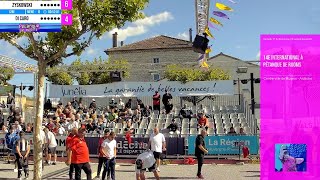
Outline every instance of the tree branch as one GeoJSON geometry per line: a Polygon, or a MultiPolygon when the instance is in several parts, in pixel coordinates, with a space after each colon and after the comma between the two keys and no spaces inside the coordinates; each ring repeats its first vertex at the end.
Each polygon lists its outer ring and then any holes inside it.
{"type": "Polygon", "coordinates": [[[65,58],[75,55],[84,50],[90,45],[92,41],[95,36],[94,36],[93,32],[91,32],[90,37],[88,39],[87,43],[83,43],[85,44],[83,45],[76,51],[74,51],[65,55],[61,56],[64,58],[65,58]]]}
{"type": "Polygon", "coordinates": [[[29,38],[31,45],[33,48],[33,50],[38,59],[39,62],[39,60],[43,61],[44,60],[42,55],[41,54],[39,50],[38,45],[35,39],[34,38],[33,34],[31,33],[27,33],[27,35],[29,38]]]}
{"type": "Polygon", "coordinates": [[[60,50],[47,59],[46,62],[47,64],[53,61],[62,57],[62,55],[66,49],[68,45],[74,41],[78,40],[81,36],[82,35],[86,32],[86,29],[82,29],[77,35],[67,40],[66,41],[63,46],[63,47],[60,48],[60,50]]]}
{"type": "Polygon", "coordinates": [[[9,43],[15,47],[21,52],[28,57],[37,61],[38,61],[38,58],[34,56],[31,55],[33,54],[28,53],[28,51],[14,41],[12,40],[7,40],[8,44],[9,43]]]}

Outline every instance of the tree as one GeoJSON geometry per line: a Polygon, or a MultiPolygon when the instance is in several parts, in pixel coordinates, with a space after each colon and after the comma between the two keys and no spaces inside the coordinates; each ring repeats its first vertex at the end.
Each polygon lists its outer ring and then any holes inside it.
{"type": "Polygon", "coordinates": [[[223,69],[214,68],[210,68],[206,71],[198,68],[189,67],[185,67],[181,65],[180,65],[172,64],[174,65],[169,65],[166,67],[165,74],[165,78],[169,80],[170,81],[179,81],[183,83],[185,83],[193,81],[202,81],[221,80],[228,80],[232,77],[227,73],[222,70],[223,69]]]}
{"type": "Polygon", "coordinates": [[[73,15],[73,26],[62,26],[62,32],[56,33],[47,33],[36,37],[34,33],[29,32],[13,33],[0,33],[0,40],[4,40],[14,46],[26,56],[36,61],[38,65],[38,71],[37,75],[38,79],[38,83],[36,105],[36,116],[34,132],[34,180],[40,180],[42,176],[42,146],[40,134],[43,114],[44,94],[44,85],[46,70],[48,66],[52,67],[61,63],[62,63],[63,59],[75,55],[80,55],[92,42],[93,38],[100,38],[104,33],[113,29],[122,27],[128,21],[134,21],[144,16],[141,11],[149,1],[147,0],[127,0],[123,1],[115,0],[89,0],[73,0],[73,10],[69,12],[73,15]],[[23,45],[19,45],[16,40],[25,37],[28,41],[23,45]]]}
{"type": "Polygon", "coordinates": [[[53,84],[60,85],[72,85],[73,83],[73,78],[69,73],[65,72],[61,71],[63,72],[56,72],[57,68],[55,67],[49,69],[53,70],[52,74],[48,68],[47,73],[48,81],[52,82],[53,84]]]}
{"type": "MultiPolygon", "coordinates": [[[[172,64],[174,65],[169,65],[166,67],[165,74],[165,78],[166,78],[170,81],[179,81],[183,83],[185,83],[193,81],[203,81],[222,80],[228,80],[232,77],[229,74],[218,68],[210,68],[206,71],[198,68],[190,67],[185,67],[181,65],[180,65],[172,64]]],[[[213,101],[215,100],[215,96],[202,96],[204,97],[197,96],[194,96],[190,97],[182,97],[183,100],[190,102],[195,106],[202,101],[207,98],[211,99],[213,101]]]]}
{"type": "Polygon", "coordinates": [[[0,85],[7,85],[9,80],[11,80],[13,77],[15,73],[14,69],[11,67],[5,67],[7,66],[1,67],[0,65],[0,85]]]}
{"type": "Polygon", "coordinates": [[[123,77],[125,78],[129,76],[129,63],[125,60],[116,60],[108,59],[110,60],[105,60],[100,57],[93,60],[94,61],[89,61],[87,60],[83,62],[79,59],[75,61],[72,63],[73,67],[69,70],[71,71],[75,71],[80,72],[75,74],[76,73],[71,74],[79,84],[79,85],[83,85],[102,84],[111,83],[110,72],[111,71],[118,71],[116,70],[123,72],[123,77]]]}

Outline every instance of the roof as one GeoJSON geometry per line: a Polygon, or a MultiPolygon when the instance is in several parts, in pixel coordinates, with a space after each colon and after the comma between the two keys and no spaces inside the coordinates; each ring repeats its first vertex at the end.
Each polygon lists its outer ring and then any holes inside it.
{"type": "Polygon", "coordinates": [[[140,41],[122,46],[108,49],[105,51],[108,55],[109,52],[124,51],[144,50],[163,49],[181,49],[192,48],[192,43],[188,41],[171,37],[162,35],[161,35],[159,36],[158,36],[140,41]]]}
{"type": "Polygon", "coordinates": [[[223,56],[233,59],[237,61],[239,61],[255,66],[260,66],[250,61],[241,60],[241,59],[228,55],[221,52],[220,53],[213,56],[208,59],[208,61],[209,61],[219,56],[223,56]]]}

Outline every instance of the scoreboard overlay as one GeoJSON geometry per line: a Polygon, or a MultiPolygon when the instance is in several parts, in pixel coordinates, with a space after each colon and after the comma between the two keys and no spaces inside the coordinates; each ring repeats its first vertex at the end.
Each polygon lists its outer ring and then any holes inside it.
{"type": "Polygon", "coordinates": [[[61,27],[65,25],[72,25],[72,14],[63,14],[61,10],[72,10],[72,0],[62,0],[58,1],[0,1],[0,32],[61,32],[61,27]]]}

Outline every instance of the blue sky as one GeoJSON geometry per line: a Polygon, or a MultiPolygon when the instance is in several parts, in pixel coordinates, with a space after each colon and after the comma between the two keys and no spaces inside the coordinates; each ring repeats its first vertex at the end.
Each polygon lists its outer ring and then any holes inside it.
{"type": "MultiPolygon", "coordinates": [[[[315,34],[320,33],[320,0],[314,0],[303,1],[293,0],[232,0],[238,3],[234,4],[227,0],[211,1],[210,14],[214,10],[218,10],[215,6],[216,2],[222,3],[233,8],[235,12],[225,12],[230,18],[230,20],[226,20],[216,17],[224,26],[218,30],[211,29],[212,34],[215,36],[215,40],[209,41],[213,51],[211,56],[221,52],[246,60],[255,60],[259,52],[259,34],[315,34]]],[[[179,38],[188,39],[188,29],[193,28],[193,36],[194,38],[196,29],[194,0],[151,0],[144,12],[147,18],[134,23],[128,23],[118,31],[119,35],[119,40],[123,40],[125,44],[131,43],[158,35],[166,35],[179,38]]],[[[101,56],[106,59],[107,57],[103,51],[112,46],[111,34],[115,31],[107,33],[99,40],[94,40],[93,44],[82,54],[81,58],[85,60],[101,56]]],[[[30,63],[35,64],[35,62],[27,58],[13,47],[0,40],[0,54],[8,56],[30,63]]],[[[29,84],[33,84],[33,75],[27,75],[17,75],[9,82],[12,84],[20,84],[21,82],[29,84]]],[[[67,64],[69,64],[78,57],[72,57],[63,61],[67,64]]],[[[32,97],[32,92],[24,91],[24,93],[32,97]]]]}

